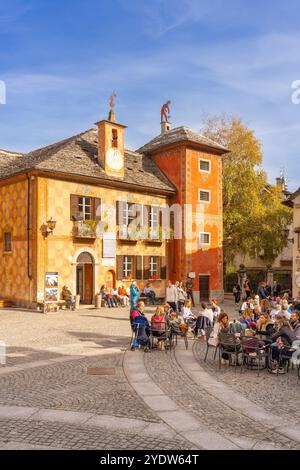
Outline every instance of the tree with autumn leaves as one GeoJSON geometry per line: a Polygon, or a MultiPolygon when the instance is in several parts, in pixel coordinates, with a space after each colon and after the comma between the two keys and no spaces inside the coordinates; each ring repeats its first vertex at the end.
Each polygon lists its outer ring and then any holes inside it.
{"type": "Polygon", "coordinates": [[[266,173],[262,167],[263,156],[260,142],[256,137],[253,130],[247,127],[240,118],[232,116],[211,117],[207,116],[204,120],[204,125],[201,133],[227,148],[230,152],[223,157],[223,201],[224,223],[224,240],[230,239],[230,243],[225,243],[224,254],[226,262],[230,263],[233,259],[235,254],[240,253],[254,257],[260,257],[267,265],[271,265],[286,245],[287,241],[284,234],[284,229],[292,222],[292,213],[291,209],[282,204],[282,190],[276,186],[269,184],[266,173]]]}

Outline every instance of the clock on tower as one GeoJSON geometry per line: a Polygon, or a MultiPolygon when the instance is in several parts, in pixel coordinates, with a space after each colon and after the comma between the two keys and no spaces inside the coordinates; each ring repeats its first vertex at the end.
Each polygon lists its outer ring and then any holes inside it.
{"type": "Polygon", "coordinates": [[[110,99],[110,111],[108,120],[104,120],[97,122],[98,130],[98,160],[108,176],[123,178],[124,176],[124,130],[127,126],[120,124],[115,121],[114,102],[115,92],[110,99]]]}

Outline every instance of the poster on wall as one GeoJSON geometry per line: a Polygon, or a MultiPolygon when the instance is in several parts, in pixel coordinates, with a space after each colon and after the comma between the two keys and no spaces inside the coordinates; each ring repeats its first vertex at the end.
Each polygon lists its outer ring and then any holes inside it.
{"type": "Polygon", "coordinates": [[[116,234],[114,233],[103,233],[103,256],[102,254],[103,259],[115,259],[116,257],[116,234]]]}
{"type": "Polygon", "coordinates": [[[44,299],[45,303],[47,303],[58,302],[59,298],[58,283],[58,272],[47,272],[45,275],[45,295],[44,299]]]}

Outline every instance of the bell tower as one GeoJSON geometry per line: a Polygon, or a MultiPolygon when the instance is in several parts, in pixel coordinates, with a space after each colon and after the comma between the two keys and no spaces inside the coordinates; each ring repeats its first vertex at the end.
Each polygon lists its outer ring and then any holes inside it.
{"type": "Polygon", "coordinates": [[[120,178],[124,178],[124,130],[127,126],[117,123],[114,108],[114,99],[116,95],[114,91],[110,99],[110,109],[108,119],[97,122],[96,124],[98,128],[98,161],[108,176],[120,178]]]}

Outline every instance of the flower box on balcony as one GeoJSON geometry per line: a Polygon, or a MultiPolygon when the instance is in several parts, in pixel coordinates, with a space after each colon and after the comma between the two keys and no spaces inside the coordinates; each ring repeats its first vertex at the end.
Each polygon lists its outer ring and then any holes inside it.
{"type": "Polygon", "coordinates": [[[97,222],[95,221],[90,220],[86,220],[84,221],[74,221],[73,230],[73,236],[77,238],[88,238],[95,239],[97,236],[96,232],[97,226],[97,222]]]}

